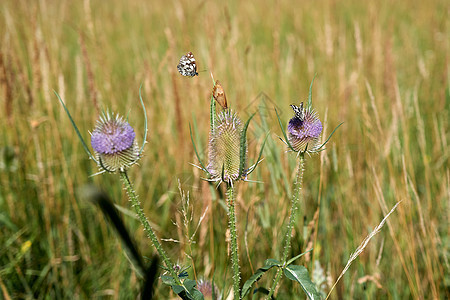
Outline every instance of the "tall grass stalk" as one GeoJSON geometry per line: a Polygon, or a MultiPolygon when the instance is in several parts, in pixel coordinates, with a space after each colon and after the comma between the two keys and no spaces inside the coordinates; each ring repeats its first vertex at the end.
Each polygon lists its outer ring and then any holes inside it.
{"type": "Polygon", "coordinates": [[[375,227],[375,228],[363,241],[350,256],[350,257],[346,265],[340,274],[336,281],[331,288],[325,300],[327,300],[331,294],[337,284],[349,268],[352,263],[363,251],[368,244],[372,237],[379,233],[382,228],[386,222],[387,218],[392,214],[397,207],[402,201],[398,201],[395,205],[390,211],[382,220],[379,225],[375,227]]]}
{"type": "MultiPolygon", "coordinates": [[[[288,259],[288,254],[291,246],[292,230],[294,226],[297,214],[298,206],[299,202],[303,202],[303,193],[301,193],[303,183],[304,163],[305,163],[304,152],[299,152],[298,157],[297,169],[296,176],[294,183],[292,198],[291,203],[291,209],[285,240],[282,258],[282,263],[284,267],[288,259]]],[[[277,272],[267,298],[267,299],[271,299],[280,280],[282,276],[282,269],[278,268],[277,272]]]]}

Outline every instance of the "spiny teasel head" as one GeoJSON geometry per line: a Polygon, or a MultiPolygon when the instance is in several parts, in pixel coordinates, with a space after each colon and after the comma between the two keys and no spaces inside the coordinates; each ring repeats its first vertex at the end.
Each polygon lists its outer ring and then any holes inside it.
{"type": "Polygon", "coordinates": [[[209,163],[206,170],[211,174],[211,180],[218,182],[224,181],[231,184],[235,181],[240,179],[246,176],[245,171],[242,172],[245,174],[240,174],[240,168],[242,164],[241,159],[245,160],[243,165],[246,165],[247,155],[247,148],[245,144],[245,153],[241,156],[241,140],[243,133],[244,135],[242,122],[231,110],[221,111],[217,117],[215,126],[212,131],[209,142],[209,163]]]}
{"type": "Polygon", "coordinates": [[[322,124],[319,119],[316,112],[312,109],[311,105],[304,108],[303,101],[299,106],[291,105],[294,111],[294,117],[291,118],[288,125],[288,141],[292,147],[297,152],[302,152],[313,153],[317,152],[320,147],[320,137],[322,130],[322,124]]]}
{"type": "Polygon", "coordinates": [[[135,139],[135,133],[133,128],[121,116],[112,114],[108,112],[102,114],[97,122],[96,126],[91,134],[91,145],[94,150],[97,161],[101,170],[109,172],[124,171],[138,161],[140,155],[139,148],[135,139]]]}

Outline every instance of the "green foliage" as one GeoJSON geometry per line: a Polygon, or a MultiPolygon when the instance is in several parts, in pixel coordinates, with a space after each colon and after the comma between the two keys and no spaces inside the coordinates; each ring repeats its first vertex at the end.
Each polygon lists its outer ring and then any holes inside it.
{"type": "Polygon", "coordinates": [[[258,269],[244,284],[241,291],[241,298],[243,298],[249,293],[251,288],[253,284],[259,280],[264,274],[266,272],[272,268],[273,267],[280,267],[281,263],[278,261],[274,259],[268,259],[264,262],[264,266],[258,269]]]}
{"type": "Polygon", "coordinates": [[[283,268],[284,275],[291,280],[298,282],[309,299],[314,300],[320,300],[321,297],[314,284],[311,280],[309,274],[307,270],[304,266],[293,265],[289,265],[283,268]]]}

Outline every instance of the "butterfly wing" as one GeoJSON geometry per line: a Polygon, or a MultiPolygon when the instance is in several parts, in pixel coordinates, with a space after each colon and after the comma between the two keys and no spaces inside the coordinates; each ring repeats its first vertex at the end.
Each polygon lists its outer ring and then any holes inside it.
{"type": "Polygon", "coordinates": [[[295,115],[299,120],[303,121],[304,117],[304,113],[303,102],[301,102],[299,106],[294,105],[290,105],[294,111],[295,115]]]}
{"type": "Polygon", "coordinates": [[[221,105],[223,109],[227,109],[228,108],[226,96],[223,88],[219,81],[216,81],[216,82],[213,88],[213,96],[216,101],[221,105]]]}
{"type": "Polygon", "coordinates": [[[178,70],[181,75],[186,76],[192,77],[198,75],[197,71],[197,67],[195,58],[192,52],[188,52],[187,54],[182,56],[177,67],[178,70]]]}

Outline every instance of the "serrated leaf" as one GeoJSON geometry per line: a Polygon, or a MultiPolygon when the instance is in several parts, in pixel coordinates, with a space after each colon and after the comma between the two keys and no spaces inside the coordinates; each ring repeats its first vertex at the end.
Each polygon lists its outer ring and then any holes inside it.
{"type": "Polygon", "coordinates": [[[251,288],[251,286],[261,278],[263,274],[271,268],[275,266],[280,266],[281,264],[278,260],[272,259],[267,259],[265,262],[264,266],[258,269],[244,284],[241,291],[241,297],[244,298],[249,292],[251,288]]]}
{"type": "Polygon", "coordinates": [[[315,284],[311,280],[309,274],[306,268],[302,266],[294,265],[289,265],[283,269],[285,276],[290,279],[299,283],[305,293],[309,299],[314,300],[320,300],[321,298],[319,293],[316,288],[315,284]]]}

